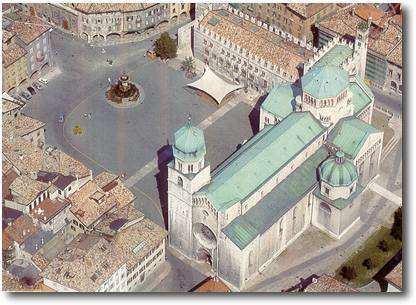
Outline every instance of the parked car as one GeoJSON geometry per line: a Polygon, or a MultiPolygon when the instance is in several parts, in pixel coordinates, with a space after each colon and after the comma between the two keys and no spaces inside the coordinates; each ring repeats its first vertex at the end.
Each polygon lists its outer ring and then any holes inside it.
{"type": "Polygon", "coordinates": [[[29,86],[28,88],[27,86],[27,90],[31,93],[29,94],[34,95],[36,94],[36,92],[33,87],[29,86]]]}
{"type": "Polygon", "coordinates": [[[19,95],[25,99],[30,100],[32,98],[31,94],[27,93],[29,92],[23,91],[19,94],[19,95]]]}
{"type": "Polygon", "coordinates": [[[45,78],[40,78],[38,81],[42,84],[47,85],[48,84],[48,80],[45,78]]]}
{"type": "Polygon", "coordinates": [[[38,82],[35,82],[32,84],[36,89],[41,90],[45,87],[44,86],[38,82]]]}

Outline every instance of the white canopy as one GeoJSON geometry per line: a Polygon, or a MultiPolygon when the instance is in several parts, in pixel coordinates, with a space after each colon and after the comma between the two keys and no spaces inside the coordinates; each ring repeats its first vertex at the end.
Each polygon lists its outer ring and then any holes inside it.
{"type": "Polygon", "coordinates": [[[209,67],[210,66],[205,66],[205,70],[202,77],[196,81],[187,85],[187,86],[195,88],[204,92],[211,96],[219,104],[221,103],[225,96],[234,91],[244,87],[241,85],[237,85],[229,83],[224,80],[214,73],[209,67]]]}

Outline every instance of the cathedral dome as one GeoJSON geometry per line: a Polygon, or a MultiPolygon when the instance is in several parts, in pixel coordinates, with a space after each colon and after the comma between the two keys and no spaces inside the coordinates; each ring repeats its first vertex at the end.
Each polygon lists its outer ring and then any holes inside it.
{"type": "Polygon", "coordinates": [[[335,156],[328,159],[321,164],[319,168],[319,175],[321,180],[325,182],[334,187],[343,186],[348,186],[358,179],[358,175],[357,170],[354,164],[350,161],[345,159],[344,153],[342,151],[338,151],[335,156]]]}
{"type": "Polygon", "coordinates": [[[192,162],[196,161],[205,155],[206,151],[205,142],[203,131],[199,128],[192,125],[189,118],[188,123],[177,131],[174,136],[174,140],[173,153],[174,157],[182,160],[188,162],[192,162]]]}
{"type": "Polygon", "coordinates": [[[302,86],[302,90],[306,93],[317,99],[333,98],[337,96],[344,90],[349,86],[349,77],[348,72],[341,68],[336,66],[330,65],[323,65],[321,66],[317,66],[308,71],[301,79],[302,86]]]}

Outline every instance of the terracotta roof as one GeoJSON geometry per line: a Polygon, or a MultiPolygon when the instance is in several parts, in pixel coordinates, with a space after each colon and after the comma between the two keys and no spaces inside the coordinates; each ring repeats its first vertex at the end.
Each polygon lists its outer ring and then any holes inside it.
{"type": "Polygon", "coordinates": [[[21,105],[20,105],[12,100],[10,98],[10,100],[8,99],[3,97],[2,100],[2,112],[3,114],[11,111],[14,110],[21,108],[21,105]]]}
{"type": "Polygon", "coordinates": [[[385,278],[386,280],[400,289],[402,289],[402,276],[403,278],[402,271],[402,262],[398,263],[395,268],[389,273],[385,276],[385,278]]]}
{"type": "Polygon", "coordinates": [[[139,11],[144,10],[156,5],[156,3],[67,3],[63,4],[69,7],[87,14],[96,14],[101,13],[114,12],[118,11],[123,12],[139,11]]]}
{"type": "Polygon", "coordinates": [[[3,44],[2,51],[2,63],[4,68],[6,68],[14,63],[27,54],[27,52],[21,47],[17,44],[16,43],[12,43],[8,45],[3,44]]]}
{"type": "Polygon", "coordinates": [[[7,30],[3,30],[2,35],[2,41],[3,43],[7,41],[15,35],[11,32],[7,30]]]}
{"type": "Polygon", "coordinates": [[[360,4],[355,7],[355,14],[362,19],[366,21],[368,21],[370,16],[372,18],[372,22],[376,22],[380,20],[385,14],[384,11],[379,8],[375,7],[374,5],[368,4],[360,4]]]}
{"type": "Polygon", "coordinates": [[[3,154],[9,162],[10,162],[20,171],[24,173],[29,173],[29,174],[38,172],[43,166],[42,150],[39,148],[31,144],[30,142],[18,137],[14,137],[11,139],[3,133],[3,144],[2,146],[3,150],[3,154]]]}
{"type": "Polygon", "coordinates": [[[23,175],[18,177],[11,183],[9,187],[12,192],[15,193],[13,196],[14,201],[18,202],[19,204],[28,205],[34,200],[35,200],[38,195],[48,189],[48,184],[32,179],[25,175],[23,175]]]}
{"type": "Polygon", "coordinates": [[[134,194],[124,185],[119,177],[115,175],[108,172],[102,172],[94,178],[94,182],[105,192],[109,192],[114,195],[117,201],[117,207],[120,208],[125,206],[131,203],[136,198],[134,194]]]}
{"type": "MultiPolygon", "coordinates": [[[[391,18],[387,16],[384,25],[384,30],[373,26],[370,29],[369,42],[368,46],[370,50],[382,56],[386,56],[392,52],[393,52],[397,45],[402,39],[402,32],[398,26],[396,26],[390,22],[391,18]]],[[[342,36],[346,35],[354,38],[356,34],[356,29],[359,23],[363,20],[356,15],[354,17],[350,9],[347,10],[343,10],[323,21],[319,22],[319,26],[334,32],[342,36]]],[[[396,54],[394,63],[395,63],[401,66],[401,51],[400,54],[396,54]]]]}
{"type": "MultiPolygon", "coordinates": [[[[39,227],[35,225],[31,217],[25,214],[23,214],[14,221],[11,225],[4,229],[3,233],[7,234],[9,239],[15,241],[20,245],[24,243],[26,239],[33,235],[37,233],[39,229],[39,227]]],[[[3,244],[3,249],[5,249],[4,246],[3,244]]]]}
{"type": "Polygon", "coordinates": [[[32,262],[41,270],[43,270],[49,265],[49,261],[44,257],[42,253],[43,253],[43,249],[42,249],[38,251],[31,257],[32,262]]]}
{"type": "Polygon", "coordinates": [[[402,28],[403,19],[402,17],[402,13],[394,15],[391,19],[391,22],[397,26],[400,26],[398,27],[402,28]]]}
{"type": "Polygon", "coordinates": [[[194,288],[190,291],[192,292],[207,293],[205,292],[212,293],[224,293],[231,292],[229,288],[218,278],[209,277],[199,284],[194,288]]]}
{"type": "Polygon", "coordinates": [[[42,272],[42,276],[77,291],[90,292],[96,291],[111,275],[123,265],[127,263],[127,268],[130,269],[143,259],[148,253],[161,243],[163,239],[167,237],[167,232],[147,219],[144,219],[128,227],[111,238],[105,238],[95,234],[80,234],[61,252],[50,263],[46,269],[42,272]],[[140,245],[139,250],[134,251],[140,245]]]}
{"type": "Polygon", "coordinates": [[[322,292],[337,293],[345,293],[358,292],[358,291],[349,286],[330,276],[326,274],[322,274],[317,280],[316,283],[313,283],[307,286],[304,291],[307,292],[318,293],[322,292]]]}
{"type": "Polygon", "coordinates": [[[313,54],[305,48],[302,48],[296,44],[285,40],[278,35],[256,25],[251,22],[223,10],[211,11],[201,20],[200,25],[239,46],[251,52],[257,56],[271,62],[294,78],[298,78],[298,65],[308,60],[313,54]]]}
{"type": "Polygon", "coordinates": [[[36,119],[23,115],[19,115],[13,119],[7,121],[3,120],[2,125],[4,134],[8,135],[12,132],[14,137],[19,136],[24,136],[29,134],[45,126],[45,123],[36,119]]]}
{"type": "Polygon", "coordinates": [[[308,18],[316,14],[330,5],[329,3],[288,3],[287,6],[292,10],[296,12],[305,18],[308,18]]]}
{"type": "Polygon", "coordinates": [[[47,223],[61,212],[69,205],[69,202],[60,200],[58,199],[51,200],[50,198],[47,198],[41,202],[36,208],[32,210],[30,214],[32,218],[34,218],[46,224],[47,223]]]}
{"type": "Polygon", "coordinates": [[[96,184],[94,181],[89,181],[77,191],[69,196],[68,198],[72,205],[70,209],[73,214],[87,227],[98,221],[104,214],[108,212],[113,208],[117,206],[116,198],[110,193],[102,191],[96,184]]]}
{"type": "Polygon", "coordinates": [[[49,30],[51,27],[45,23],[42,19],[32,15],[26,15],[19,13],[21,14],[8,14],[2,17],[11,21],[11,24],[7,28],[8,31],[13,32],[17,36],[27,45],[28,45],[37,38],[49,30]]]}

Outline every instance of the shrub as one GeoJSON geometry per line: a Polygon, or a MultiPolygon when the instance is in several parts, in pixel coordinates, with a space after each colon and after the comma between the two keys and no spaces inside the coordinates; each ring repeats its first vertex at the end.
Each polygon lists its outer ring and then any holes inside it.
{"type": "Polygon", "coordinates": [[[394,221],[390,234],[394,239],[402,241],[402,213],[401,208],[398,208],[395,212],[394,217],[394,221]]]}
{"type": "Polygon", "coordinates": [[[389,247],[386,241],[387,240],[382,239],[384,240],[382,240],[378,243],[378,247],[381,251],[386,252],[390,251],[389,250],[389,247]]]}
{"type": "Polygon", "coordinates": [[[340,275],[344,278],[350,281],[357,277],[354,267],[350,266],[343,266],[341,269],[340,275]]]}
{"type": "Polygon", "coordinates": [[[363,266],[367,268],[367,270],[369,270],[375,267],[374,266],[372,259],[371,261],[371,258],[368,258],[364,260],[362,264],[363,266]]]}
{"type": "Polygon", "coordinates": [[[155,46],[154,50],[157,56],[158,56],[162,59],[165,59],[172,58],[176,57],[177,49],[177,47],[175,41],[171,38],[167,32],[165,32],[161,34],[161,35],[155,42],[155,46]]]}

